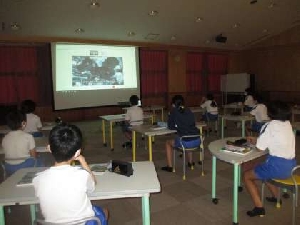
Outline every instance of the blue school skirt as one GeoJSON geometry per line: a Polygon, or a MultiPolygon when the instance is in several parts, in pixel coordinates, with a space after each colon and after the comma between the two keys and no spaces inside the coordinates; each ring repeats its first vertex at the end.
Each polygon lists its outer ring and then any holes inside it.
{"type": "MultiPolygon", "coordinates": [[[[107,225],[107,220],[105,216],[105,214],[102,208],[98,206],[94,206],[93,204],[92,208],[95,213],[95,216],[98,217],[101,222],[102,225],[107,225]]],[[[95,225],[99,224],[96,222],[98,221],[92,220],[88,221],[84,224],[87,225],[95,225]]]]}
{"type": "Polygon", "coordinates": [[[264,163],[255,167],[254,172],[257,178],[261,180],[280,179],[286,179],[290,177],[292,169],[296,166],[296,160],[294,159],[287,159],[279,157],[269,155],[264,163]]]}
{"type": "Polygon", "coordinates": [[[208,121],[217,121],[218,119],[218,114],[214,115],[216,114],[212,114],[207,112],[206,113],[202,115],[202,120],[207,122],[208,121]]]}
{"type": "MultiPolygon", "coordinates": [[[[200,146],[201,142],[200,138],[195,138],[197,139],[193,139],[188,141],[182,141],[183,146],[186,148],[195,148],[200,146]]],[[[182,146],[180,142],[180,137],[179,137],[175,138],[175,140],[174,147],[178,148],[182,148],[182,146]]]]}

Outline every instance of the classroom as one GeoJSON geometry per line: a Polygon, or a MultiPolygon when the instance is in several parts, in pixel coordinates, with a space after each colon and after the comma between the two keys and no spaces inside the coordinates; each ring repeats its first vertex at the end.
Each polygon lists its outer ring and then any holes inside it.
{"type": "MultiPolygon", "coordinates": [[[[232,141],[252,135],[259,136],[261,130],[254,132],[250,128],[257,118],[250,115],[245,106],[245,90],[249,87],[254,97],[260,99],[267,106],[274,101],[285,102],[291,109],[290,123],[295,135],[295,158],[298,163],[300,143],[300,0],[274,0],[266,1],[256,0],[230,1],[226,3],[221,0],[155,1],[139,0],[122,1],[88,0],[41,1],[33,0],[2,0],[0,4],[0,141],[9,131],[5,118],[11,112],[21,108],[23,101],[29,99],[37,103],[34,112],[42,122],[42,138],[35,137],[36,150],[48,168],[55,163],[51,153],[46,151],[50,130],[61,122],[78,126],[83,133],[83,147],[82,152],[88,164],[107,163],[114,159],[138,165],[149,164],[153,171],[143,175],[152,177],[155,191],[120,197],[105,195],[91,197],[92,203],[110,210],[108,225],[132,225],[145,224],[149,225],[204,224],[220,225],[225,224],[294,224],[300,224],[300,213],[296,206],[295,218],[293,214],[293,195],[289,192],[289,198],[282,197],[282,205],[278,209],[272,202],[264,201],[265,217],[248,217],[247,212],[253,208],[253,202],[242,178],[245,172],[264,162],[265,156],[257,155],[249,160],[232,163],[227,156],[223,159],[218,153],[225,145],[224,140],[232,141]],[[161,169],[167,165],[166,154],[166,142],[176,137],[176,129],[160,129],[159,124],[164,127],[172,110],[173,97],[179,95],[184,98],[184,107],[193,113],[197,127],[202,131],[201,151],[193,153],[193,166],[189,161],[186,153],[186,166],[181,153],[175,156],[175,172],[170,173],[161,169]],[[132,95],[137,95],[143,112],[143,125],[129,128],[129,139],[124,130],[123,123],[132,95]],[[203,121],[205,112],[200,106],[207,98],[211,93],[218,108],[217,119],[203,121]]],[[[4,188],[11,177],[5,177],[5,168],[0,168],[0,224],[33,224],[32,217],[34,210],[28,202],[7,203],[4,188]]],[[[5,155],[1,146],[0,161],[5,163],[5,155]]],[[[147,184],[147,180],[140,172],[134,170],[139,177],[147,184]]],[[[256,181],[257,187],[261,192],[262,182],[256,181]]],[[[96,178],[101,190],[101,175],[96,178]]],[[[126,184],[126,176],[119,178],[126,184]]],[[[36,215],[41,217],[41,211],[37,209],[36,215]]],[[[111,178],[102,177],[109,183],[111,178]]],[[[270,192],[265,189],[265,198],[270,192]]],[[[122,183],[118,190],[122,192],[122,183]]],[[[23,193],[21,186],[17,190],[23,193]]],[[[127,179],[135,179],[134,175],[127,179]]],[[[129,182],[129,186],[136,181],[129,182]]]]}

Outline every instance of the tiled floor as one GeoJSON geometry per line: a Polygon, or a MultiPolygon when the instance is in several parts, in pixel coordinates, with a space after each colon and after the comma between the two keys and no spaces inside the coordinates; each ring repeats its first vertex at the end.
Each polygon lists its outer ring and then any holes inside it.
{"type": "MultiPolygon", "coordinates": [[[[231,165],[217,161],[217,196],[220,200],[218,205],[213,204],[211,200],[211,157],[209,152],[206,148],[205,157],[205,176],[201,176],[200,166],[196,165],[195,171],[188,170],[186,182],[182,180],[182,159],[178,157],[177,164],[176,173],[169,173],[161,171],[160,167],[165,165],[164,143],[166,139],[174,137],[171,135],[167,136],[160,136],[155,139],[155,143],[153,147],[153,160],[155,164],[162,189],[161,193],[151,195],[150,201],[151,207],[151,225],[180,225],[184,224],[189,225],[199,224],[216,225],[232,224],[232,200],[233,168],[231,165]]],[[[132,158],[131,150],[125,150],[120,146],[125,139],[121,132],[120,127],[116,126],[114,128],[115,149],[112,153],[108,147],[103,147],[100,126],[100,121],[91,121],[87,122],[75,123],[82,129],[85,139],[85,146],[83,152],[89,163],[102,162],[106,162],[112,159],[118,159],[130,161],[132,158]]],[[[283,205],[281,209],[276,209],[274,205],[269,203],[265,204],[267,215],[262,218],[249,218],[245,212],[253,207],[251,200],[246,190],[239,194],[239,224],[246,225],[255,225],[262,224],[266,225],[283,224],[291,224],[292,206],[292,199],[283,199],[283,205]]],[[[93,202],[109,209],[110,215],[109,225],[141,225],[141,200],[137,198],[129,198],[127,199],[119,199],[93,202]]],[[[10,213],[6,212],[7,224],[16,225],[25,224],[30,224],[29,206],[13,206],[10,213]]],[[[148,160],[148,153],[145,149],[145,142],[139,138],[139,147],[137,153],[137,161],[148,160]]],[[[226,136],[238,136],[240,133],[240,128],[236,128],[234,124],[229,123],[226,132],[226,136]]],[[[209,142],[218,138],[215,133],[205,139],[206,147],[209,142]]],[[[300,150],[300,137],[297,135],[297,149],[300,150]]],[[[51,164],[51,156],[47,155],[48,161],[51,164]]],[[[300,211],[298,214],[298,224],[300,224],[300,211]]]]}

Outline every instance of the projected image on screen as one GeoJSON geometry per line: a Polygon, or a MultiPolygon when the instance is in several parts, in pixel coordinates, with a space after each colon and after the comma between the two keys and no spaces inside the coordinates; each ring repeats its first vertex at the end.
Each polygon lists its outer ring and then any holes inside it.
{"type": "Polygon", "coordinates": [[[110,57],[96,56],[98,57],[90,56],[72,56],[72,86],[82,86],[105,85],[123,85],[124,83],[123,66],[123,62],[122,57],[110,57]]]}

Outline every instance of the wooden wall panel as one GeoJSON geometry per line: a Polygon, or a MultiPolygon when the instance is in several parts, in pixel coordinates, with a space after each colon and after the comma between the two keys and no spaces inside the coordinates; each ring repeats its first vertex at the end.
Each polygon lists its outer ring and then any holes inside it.
{"type": "Polygon", "coordinates": [[[168,89],[169,93],[180,92],[186,92],[186,51],[184,50],[169,50],[168,65],[169,70],[168,73],[168,89]]]}

